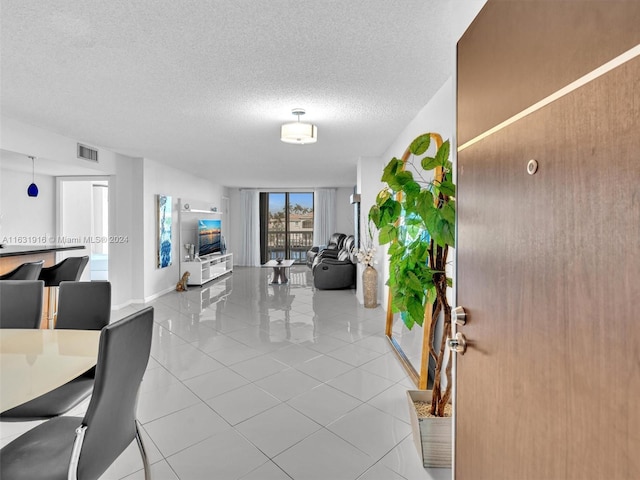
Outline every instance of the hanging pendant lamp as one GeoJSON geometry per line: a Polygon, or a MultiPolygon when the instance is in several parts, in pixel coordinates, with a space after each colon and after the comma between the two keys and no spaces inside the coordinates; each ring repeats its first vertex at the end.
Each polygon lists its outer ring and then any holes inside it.
{"type": "Polygon", "coordinates": [[[283,124],[281,127],[281,141],[294,144],[302,144],[315,143],[317,140],[317,129],[316,125],[300,122],[300,116],[306,113],[304,109],[298,108],[292,110],[292,114],[297,116],[297,121],[295,122],[283,124]]]}
{"type": "Polygon", "coordinates": [[[38,189],[37,185],[35,183],[35,157],[31,156],[28,157],[31,158],[32,162],[32,182],[28,187],[27,192],[29,197],[37,197],[39,192],[38,189]]]}

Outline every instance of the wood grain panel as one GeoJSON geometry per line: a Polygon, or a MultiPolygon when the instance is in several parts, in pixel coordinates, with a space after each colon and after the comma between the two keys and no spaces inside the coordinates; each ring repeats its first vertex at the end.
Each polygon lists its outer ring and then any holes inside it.
{"type": "Polygon", "coordinates": [[[458,44],[458,144],[462,144],[500,123],[640,43],[640,0],[611,0],[589,1],[567,0],[491,0],[485,6],[458,44]]]}
{"type": "Polygon", "coordinates": [[[457,359],[456,436],[456,479],[521,479],[639,479],[640,471],[640,411],[637,406],[640,389],[640,329],[636,303],[640,296],[640,63],[638,57],[563,98],[461,152],[458,157],[458,189],[457,302],[468,309],[469,323],[460,329],[472,343],[465,355],[457,359]],[[537,175],[526,174],[527,161],[535,157],[540,165],[537,175]]]}

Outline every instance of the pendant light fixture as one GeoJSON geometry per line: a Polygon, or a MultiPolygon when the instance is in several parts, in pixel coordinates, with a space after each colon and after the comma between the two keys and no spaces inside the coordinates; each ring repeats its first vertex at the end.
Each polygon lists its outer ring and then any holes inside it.
{"type": "Polygon", "coordinates": [[[305,109],[297,108],[292,110],[292,114],[297,116],[297,121],[295,122],[283,124],[281,127],[281,141],[294,144],[304,144],[315,143],[317,140],[317,129],[316,125],[300,122],[300,116],[306,114],[305,109]]]}
{"type": "Polygon", "coordinates": [[[27,192],[29,197],[37,197],[39,192],[38,189],[37,185],[35,183],[35,157],[31,156],[28,157],[31,158],[32,162],[32,182],[28,187],[27,192]]]}

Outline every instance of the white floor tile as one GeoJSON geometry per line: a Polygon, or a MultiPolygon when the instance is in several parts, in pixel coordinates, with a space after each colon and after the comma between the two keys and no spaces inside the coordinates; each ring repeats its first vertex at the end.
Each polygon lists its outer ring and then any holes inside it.
{"type": "Polygon", "coordinates": [[[361,367],[350,371],[328,382],[332,386],[363,401],[368,401],[368,400],[394,385],[394,382],[361,369],[361,367]]]}
{"type": "MultiPolygon", "coordinates": [[[[164,460],[151,465],[151,478],[154,480],[179,480],[178,476],[174,472],[166,461],[164,460]]],[[[143,480],[145,479],[143,470],[140,470],[126,477],[122,480],[143,480]]],[[[103,480],[101,476],[101,480],[103,480]]]]}
{"type": "Polygon", "coordinates": [[[289,475],[294,479],[307,480],[348,480],[355,479],[373,465],[375,460],[327,430],[322,429],[274,458],[273,461],[289,475]]]}
{"type": "Polygon", "coordinates": [[[146,369],[142,382],[140,385],[140,392],[145,392],[151,390],[155,390],[163,388],[175,383],[179,383],[180,380],[172,374],[161,365],[158,364],[158,368],[146,369]]]}
{"type": "Polygon", "coordinates": [[[360,366],[381,356],[381,353],[358,345],[356,343],[347,345],[332,351],[327,354],[332,357],[354,366],[355,367],[360,366]]]}
{"type": "Polygon", "coordinates": [[[400,476],[399,474],[378,463],[373,466],[362,475],[356,480],[406,480],[405,477],[400,476]]]}
{"type": "Polygon", "coordinates": [[[352,365],[325,355],[322,355],[311,359],[296,366],[296,369],[322,382],[326,382],[347,372],[354,368],[352,365]]]}
{"type": "Polygon", "coordinates": [[[405,379],[407,375],[406,372],[400,364],[394,353],[388,353],[366,363],[361,366],[362,369],[388,379],[395,382],[405,379]]]}
{"type": "Polygon", "coordinates": [[[137,417],[140,422],[144,424],[161,417],[198,403],[201,401],[197,396],[181,383],[176,383],[160,389],[141,392],[138,398],[137,413],[137,417]]]}
{"type": "Polygon", "coordinates": [[[273,462],[269,461],[248,474],[241,479],[244,480],[291,480],[291,477],[289,476],[273,462]]]}
{"type": "Polygon", "coordinates": [[[260,351],[245,345],[230,347],[210,351],[208,355],[215,359],[222,364],[228,366],[262,355],[263,353],[260,351]]]}
{"type": "Polygon", "coordinates": [[[162,353],[155,356],[156,360],[162,365],[171,373],[179,379],[184,380],[206,373],[222,368],[222,364],[196,348],[190,344],[186,343],[181,345],[175,346],[167,349],[162,353]]]}
{"type": "Polygon", "coordinates": [[[321,425],[325,426],[339,418],[362,404],[361,401],[326,384],[322,384],[309,391],[290,400],[288,404],[321,425]]]}
{"type": "Polygon", "coordinates": [[[251,381],[256,381],[289,368],[287,365],[267,355],[261,355],[244,361],[233,364],[230,368],[243,377],[251,381]]]}
{"type": "Polygon", "coordinates": [[[411,435],[409,435],[395,448],[388,453],[380,462],[382,464],[388,468],[398,473],[405,478],[412,480],[452,480],[452,474],[451,469],[443,468],[433,468],[425,469],[423,465],[411,435]]]}
{"type": "Polygon", "coordinates": [[[263,389],[282,401],[288,400],[309,391],[320,383],[315,379],[305,374],[294,369],[288,369],[256,382],[256,385],[263,389]]]}
{"type": "Polygon", "coordinates": [[[349,412],[326,427],[331,431],[377,460],[381,458],[396,446],[411,433],[411,426],[392,416],[368,405],[364,404],[349,412]]]}
{"type": "Polygon", "coordinates": [[[233,431],[221,433],[213,436],[196,445],[167,458],[168,463],[177,474],[179,478],[185,480],[189,479],[198,480],[213,479],[236,480],[241,478],[268,461],[268,458],[249,442],[239,434],[233,431]]]}
{"type": "Polygon", "coordinates": [[[321,428],[317,423],[285,404],[281,404],[275,407],[236,425],[236,429],[264,453],[271,458],[289,448],[321,428]]]}
{"type": "MultiPolygon", "coordinates": [[[[143,465],[141,454],[136,441],[134,439],[125,450],[103,474],[99,480],[115,480],[123,478],[137,471],[142,471],[143,465]]],[[[161,461],[163,459],[162,455],[157,448],[144,428],[142,428],[141,433],[148,459],[151,464],[161,461]]]]}
{"type": "Polygon", "coordinates": [[[281,403],[278,399],[254,385],[250,384],[221,395],[217,396],[205,402],[209,405],[223,418],[232,425],[236,425],[241,422],[275,406],[281,403]]]}
{"type": "Polygon", "coordinates": [[[203,400],[207,400],[214,397],[231,391],[248,384],[249,382],[247,379],[239,375],[226,366],[224,368],[185,380],[184,383],[190,390],[203,400]]]}
{"type": "Polygon", "coordinates": [[[299,364],[321,355],[317,351],[298,345],[292,345],[285,348],[280,349],[270,354],[271,357],[293,367],[299,364]]]}
{"type": "MultiPolygon", "coordinates": [[[[223,283],[212,282],[210,288],[231,288],[221,301],[203,307],[200,298],[204,288],[190,287],[188,292],[171,292],[153,301],[155,316],[152,353],[139,395],[138,414],[151,463],[153,480],[236,480],[450,480],[450,469],[423,469],[410,435],[406,390],[414,388],[384,338],[385,309],[366,309],[356,301],[354,290],[323,291],[314,289],[309,268],[293,266],[288,287],[275,290],[268,283],[268,269],[237,267],[223,283]]],[[[100,480],[143,479],[142,462],[134,441],[100,480]]],[[[398,338],[410,353],[419,342],[419,334],[398,326],[398,338]]],[[[8,429],[0,423],[3,444],[25,430],[8,429]]],[[[122,317],[143,307],[137,304],[121,310],[122,317]]]]}
{"type": "Polygon", "coordinates": [[[200,403],[145,424],[145,428],[162,454],[166,457],[191,446],[215,434],[226,431],[231,430],[231,426],[205,404],[200,403]]]}
{"type": "Polygon", "coordinates": [[[410,422],[408,407],[407,395],[406,393],[408,389],[416,389],[413,384],[408,388],[404,385],[398,383],[372,398],[366,403],[397,418],[409,424],[410,422]]]}

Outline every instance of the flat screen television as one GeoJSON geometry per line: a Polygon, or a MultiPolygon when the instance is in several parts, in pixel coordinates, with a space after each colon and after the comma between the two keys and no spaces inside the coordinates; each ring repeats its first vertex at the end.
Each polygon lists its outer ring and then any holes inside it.
{"type": "Polygon", "coordinates": [[[198,254],[200,257],[207,255],[221,252],[222,245],[221,224],[221,220],[206,219],[198,220],[198,254]]]}

